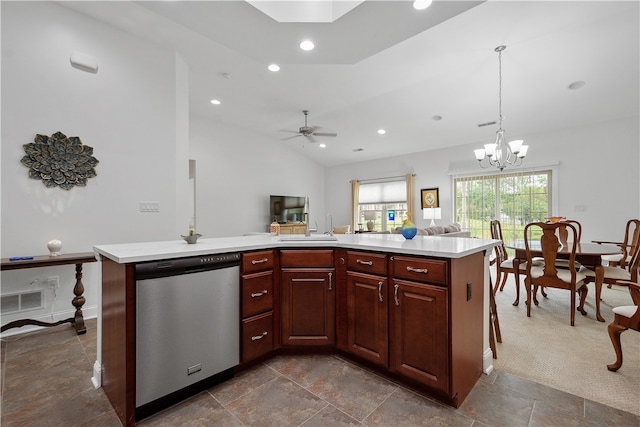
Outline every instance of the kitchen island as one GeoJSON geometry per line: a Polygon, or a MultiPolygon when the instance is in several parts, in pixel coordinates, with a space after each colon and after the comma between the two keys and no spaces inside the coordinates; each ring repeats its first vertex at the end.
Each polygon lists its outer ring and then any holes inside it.
{"type": "Polygon", "coordinates": [[[232,253],[240,253],[242,257],[240,276],[241,298],[240,333],[241,351],[238,370],[284,351],[331,351],[343,354],[453,406],[460,405],[483,371],[491,371],[491,352],[488,348],[488,253],[499,241],[492,240],[420,236],[408,241],[399,235],[348,234],[335,236],[335,240],[306,239],[286,240],[267,235],[201,239],[192,246],[181,241],[171,241],[95,246],[94,250],[102,259],[101,359],[100,364],[101,384],[124,425],[134,425],[136,417],[136,265],[147,262],[232,253]],[[258,291],[244,292],[259,283],[258,291]],[[256,301],[264,297],[269,301],[256,305],[256,301]]]}

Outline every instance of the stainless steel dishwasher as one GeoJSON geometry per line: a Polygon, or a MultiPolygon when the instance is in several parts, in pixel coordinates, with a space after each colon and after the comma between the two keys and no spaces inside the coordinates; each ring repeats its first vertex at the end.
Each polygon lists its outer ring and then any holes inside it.
{"type": "Polygon", "coordinates": [[[136,267],[136,420],[144,417],[228,378],[233,376],[233,367],[239,364],[239,275],[240,253],[229,253],[140,263],[136,267]]]}

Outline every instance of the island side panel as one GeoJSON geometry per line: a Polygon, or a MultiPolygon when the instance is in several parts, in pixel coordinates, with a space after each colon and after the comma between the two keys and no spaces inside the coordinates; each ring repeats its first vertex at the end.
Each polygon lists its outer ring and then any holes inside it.
{"type": "Polygon", "coordinates": [[[479,252],[460,259],[451,259],[451,329],[452,395],[457,407],[462,403],[482,374],[483,360],[484,272],[484,252],[479,252]],[[468,297],[468,287],[470,292],[468,297]]]}
{"type": "Polygon", "coordinates": [[[121,421],[126,426],[134,425],[135,421],[135,274],[135,266],[131,264],[119,264],[103,256],[102,265],[102,364],[102,387],[121,421]]]}

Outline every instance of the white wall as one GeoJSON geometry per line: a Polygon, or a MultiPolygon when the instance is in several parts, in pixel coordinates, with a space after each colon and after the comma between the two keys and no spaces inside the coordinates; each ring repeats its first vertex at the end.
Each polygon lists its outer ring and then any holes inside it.
{"type": "MultiPolygon", "coordinates": [[[[46,242],[55,237],[63,242],[62,252],[90,252],[95,244],[172,239],[176,237],[176,113],[175,54],[51,2],[2,2],[2,88],[1,172],[2,182],[1,257],[48,254],[46,242]],[[32,142],[37,133],[51,135],[57,131],[81,138],[84,144],[94,148],[94,155],[100,162],[96,168],[98,176],[89,180],[86,187],[76,187],[68,191],[57,188],[46,188],[42,181],[28,178],[28,169],[19,162],[24,154],[23,145],[32,142]],[[100,66],[96,75],[72,68],[69,58],[73,50],[94,56],[100,66]],[[160,202],[160,213],[140,213],[138,203],[143,200],[160,202]]],[[[58,317],[70,317],[64,310],[74,311],[70,303],[75,276],[73,266],[4,272],[1,276],[3,294],[41,287],[42,280],[51,275],[60,275],[61,286],[55,302],[52,290],[46,290],[46,307],[28,315],[48,322],[51,313],[58,317]]],[[[98,264],[85,265],[85,315],[95,315],[99,282],[98,264]]],[[[3,324],[25,315],[3,316],[3,324]]]]}
{"type": "Polygon", "coordinates": [[[190,131],[190,157],[196,160],[196,215],[197,231],[204,236],[230,236],[253,232],[266,232],[271,221],[269,217],[269,195],[310,196],[310,223],[317,221],[320,231],[324,231],[325,213],[324,168],[283,145],[281,141],[271,141],[245,130],[231,127],[192,116],[190,131]]]}
{"type": "MultiPolygon", "coordinates": [[[[557,164],[558,202],[553,213],[579,220],[583,226],[583,240],[588,241],[595,239],[617,240],[623,238],[624,226],[628,219],[640,217],[640,175],[638,165],[640,154],[640,134],[638,116],[584,127],[527,135],[524,139],[530,147],[523,168],[557,164]],[[575,209],[584,205],[585,211],[575,209]]],[[[479,168],[473,156],[473,151],[481,143],[467,145],[394,157],[385,159],[327,168],[326,173],[327,210],[334,214],[334,223],[349,222],[350,180],[403,175],[410,172],[415,172],[416,212],[420,210],[420,188],[438,188],[443,218],[437,222],[442,225],[452,221],[452,173],[465,174],[481,174],[487,171],[479,168]]],[[[422,219],[419,213],[413,216],[418,227],[426,227],[429,221],[422,219]]]]}

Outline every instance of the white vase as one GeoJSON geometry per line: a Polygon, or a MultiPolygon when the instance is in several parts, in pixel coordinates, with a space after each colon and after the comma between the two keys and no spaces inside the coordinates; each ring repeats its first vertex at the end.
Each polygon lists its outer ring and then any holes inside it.
{"type": "Polygon", "coordinates": [[[56,240],[54,239],[55,240],[50,240],[47,244],[51,256],[59,256],[62,247],[62,243],[60,240],[56,240]]]}

